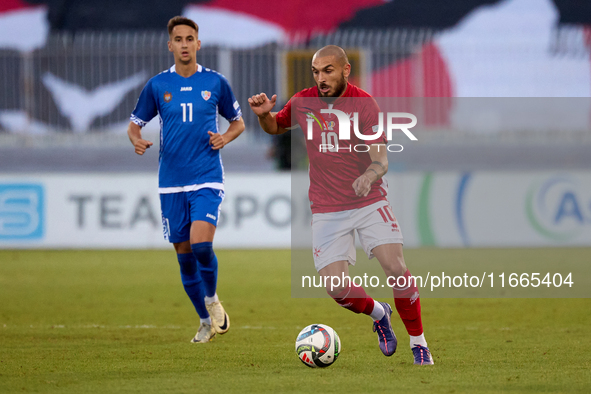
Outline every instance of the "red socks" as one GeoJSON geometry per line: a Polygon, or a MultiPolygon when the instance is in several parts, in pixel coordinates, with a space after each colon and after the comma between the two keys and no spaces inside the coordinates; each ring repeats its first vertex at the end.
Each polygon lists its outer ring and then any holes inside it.
{"type": "MultiPolygon", "coordinates": [[[[420,336],[423,331],[419,293],[415,282],[410,279],[411,275],[408,269],[403,276],[406,280],[399,279],[398,283],[406,285],[402,287],[394,286],[393,290],[395,306],[410,336],[420,336]]],[[[362,313],[368,315],[372,313],[374,306],[374,300],[366,294],[365,290],[361,287],[351,285],[333,298],[341,306],[356,313],[362,313]]]]}
{"type": "Polygon", "coordinates": [[[407,285],[403,287],[394,286],[393,291],[396,309],[398,312],[406,328],[409,335],[416,336],[423,334],[423,330],[421,316],[421,311],[419,293],[415,281],[411,281],[409,269],[407,270],[403,276],[407,279],[404,282],[400,276],[398,283],[407,285]]]}
{"type": "Polygon", "coordinates": [[[366,294],[365,290],[361,287],[358,287],[354,285],[350,285],[350,286],[337,295],[332,298],[341,306],[356,313],[362,313],[368,315],[372,313],[374,306],[374,300],[366,294]]]}

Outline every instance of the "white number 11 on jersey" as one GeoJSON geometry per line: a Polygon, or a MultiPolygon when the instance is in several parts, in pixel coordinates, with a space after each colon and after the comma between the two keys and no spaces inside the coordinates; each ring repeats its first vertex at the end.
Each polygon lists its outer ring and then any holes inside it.
{"type": "Polygon", "coordinates": [[[182,103],[180,104],[183,110],[183,122],[187,122],[187,106],[189,109],[189,122],[192,122],[193,114],[192,107],[193,107],[192,103],[182,103]]]}

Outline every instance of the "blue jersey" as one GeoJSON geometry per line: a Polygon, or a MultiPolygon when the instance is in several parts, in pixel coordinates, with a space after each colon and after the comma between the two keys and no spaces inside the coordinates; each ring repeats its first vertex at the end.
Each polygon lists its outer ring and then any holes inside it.
{"type": "Polygon", "coordinates": [[[197,72],[188,78],[183,77],[176,73],[174,66],[150,79],[142,91],[137,104],[131,116],[131,121],[142,127],[158,114],[160,118],[159,193],[171,193],[196,190],[205,187],[223,190],[224,174],[220,151],[211,149],[209,131],[218,133],[218,113],[231,122],[241,118],[241,109],[225,77],[214,71],[198,65],[197,72]]]}

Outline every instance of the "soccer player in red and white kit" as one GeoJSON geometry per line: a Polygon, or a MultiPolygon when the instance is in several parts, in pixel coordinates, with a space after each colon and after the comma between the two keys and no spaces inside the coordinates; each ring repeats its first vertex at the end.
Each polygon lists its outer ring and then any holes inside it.
{"type": "MultiPolygon", "coordinates": [[[[306,143],[310,164],[309,169],[310,184],[309,195],[313,217],[312,228],[315,266],[321,277],[348,277],[348,264],[355,264],[355,230],[369,258],[376,257],[387,276],[395,278],[402,286],[393,286],[395,306],[409,334],[415,364],[432,365],[433,360],[423,333],[419,293],[404,260],[402,246],[403,240],[398,223],[387,200],[387,184],[383,178],[388,168],[386,137],[371,138],[378,123],[379,107],[368,93],[347,82],[351,69],[345,50],[337,46],[329,45],[317,51],[312,58],[312,71],[317,86],[300,91],[277,113],[271,112],[276,102],[276,95],[269,99],[264,92],[249,98],[250,107],[257,116],[264,131],[273,135],[283,133],[298,126],[305,130],[309,128],[307,119],[314,118],[312,136],[306,143]],[[331,114],[320,114],[321,109],[337,109],[348,114],[359,113],[358,128],[367,139],[360,139],[351,132],[351,139],[335,141],[337,133],[326,133],[331,114]],[[358,144],[369,145],[368,152],[357,152],[350,148],[358,144]],[[319,113],[323,122],[316,122],[319,113]]],[[[392,310],[389,304],[377,301],[367,295],[364,289],[346,281],[338,288],[332,288],[330,280],[326,282],[326,291],[340,305],[354,312],[369,315],[374,322],[374,331],[378,333],[379,346],[384,355],[390,356],[396,351],[397,340],[392,328],[390,318],[392,310]]],[[[331,121],[331,125],[339,124],[331,121]]]]}

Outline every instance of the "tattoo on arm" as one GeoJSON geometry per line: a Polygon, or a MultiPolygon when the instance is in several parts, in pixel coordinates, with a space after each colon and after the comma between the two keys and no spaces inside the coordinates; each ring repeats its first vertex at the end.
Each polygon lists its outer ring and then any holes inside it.
{"type": "Polygon", "coordinates": [[[376,175],[376,179],[379,179],[380,177],[380,175],[372,168],[368,168],[367,171],[373,171],[376,175]]]}
{"type": "Polygon", "coordinates": [[[367,168],[366,173],[367,173],[370,171],[374,172],[376,176],[376,181],[380,179],[386,172],[386,170],[384,166],[381,162],[377,161],[373,161],[370,165],[371,167],[371,164],[375,164],[382,168],[381,174],[373,168],[367,168]]]}
{"type": "Polygon", "coordinates": [[[383,173],[387,172],[386,171],[386,169],[382,163],[378,161],[374,161],[370,164],[374,164],[379,165],[382,169],[383,173]]]}

